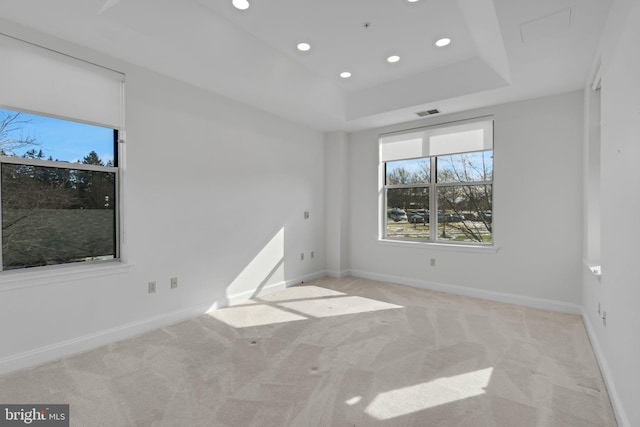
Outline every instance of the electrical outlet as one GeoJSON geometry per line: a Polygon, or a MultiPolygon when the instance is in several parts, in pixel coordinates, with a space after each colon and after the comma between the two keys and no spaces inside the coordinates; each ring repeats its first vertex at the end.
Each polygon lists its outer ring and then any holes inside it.
{"type": "Polygon", "coordinates": [[[301,261],[305,260],[304,259],[304,253],[301,253],[300,256],[301,261]]]}
{"type": "Polygon", "coordinates": [[[313,259],[314,257],[314,253],[312,250],[310,253],[310,258],[313,259]]]}
{"type": "Polygon", "coordinates": [[[309,211],[305,211],[304,214],[304,219],[309,219],[310,215],[309,211]]]}
{"type": "Polygon", "coordinates": [[[178,278],[176,277],[172,277],[170,280],[170,288],[173,289],[177,288],[178,286],[178,278]]]}
{"type": "Polygon", "coordinates": [[[435,258],[431,258],[430,261],[430,263],[431,267],[435,267],[436,265],[436,260],[435,258]]]}
{"type": "Polygon", "coordinates": [[[155,281],[151,281],[149,282],[148,283],[148,293],[155,293],[156,291],[156,283],[155,281]]]}

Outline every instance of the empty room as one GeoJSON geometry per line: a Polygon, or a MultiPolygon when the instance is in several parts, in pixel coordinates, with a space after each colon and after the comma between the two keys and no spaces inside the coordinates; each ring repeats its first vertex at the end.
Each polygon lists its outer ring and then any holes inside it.
{"type": "Polygon", "coordinates": [[[0,426],[58,426],[369,427],[453,426],[640,427],[640,325],[638,263],[640,184],[635,165],[640,149],[640,0],[325,0],[0,0],[0,408],[0,426]]]}

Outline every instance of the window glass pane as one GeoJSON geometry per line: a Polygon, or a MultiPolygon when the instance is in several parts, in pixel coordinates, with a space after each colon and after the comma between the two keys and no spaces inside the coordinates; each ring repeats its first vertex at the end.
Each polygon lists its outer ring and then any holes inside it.
{"type": "Polygon", "coordinates": [[[423,239],[429,239],[429,191],[428,187],[415,187],[411,188],[396,188],[387,190],[386,237],[392,237],[414,238],[423,239]]]}
{"type": "Polygon", "coordinates": [[[437,187],[438,205],[438,226],[437,237],[439,241],[470,242],[478,244],[492,244],[492,185],[454,185],[454,186],[437,187]]]}
{"type": "Polygon", "coordinates": [[[430,158],[422,158],[420,159],[416,159],[388,162],[386,164],[386,184],[389,185],[408,184],[421,183],[430,183],[430,158]]]}
{"type": "Polygon", "coordinates": [[[113,259],[116,255],[116,244],[115,173],[79,170],[3,163],[1,188],[2,198],[2,256],[4,269],[10,269],[84,261],[91,259],[113,259]]]}
{"type": "Polygon", "coordinates": [[[69,162],[82,162],[89,152],[93,152],[98,155],[105,165],[113,166],[115,161],[114,133],[113,129],[38,115],[3,109],[0,109],[0,155],[21,157],[69,162]]]}
{"type": "Polygon", "coordinates": [[[461,182],[490,181],[493,179],[493,150],[486,151],[457,154],[446,156],[439,156],[437,159],[437,183],[461,182]]]}

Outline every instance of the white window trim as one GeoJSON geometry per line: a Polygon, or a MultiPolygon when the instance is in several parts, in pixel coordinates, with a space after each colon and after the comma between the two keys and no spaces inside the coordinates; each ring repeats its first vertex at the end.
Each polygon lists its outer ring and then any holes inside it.
{"type": "Polygon", "coordinates": [[[500,250],[500,246],[494,245],[462,244],[458,242],[454,243],[442,242],[424,241],[396,238],[380,238],[377,243],[383,246],[400,247],[419,249],[444,251],[461,252],[476,253],[495,254],[500,250]]]}
{"type": "Polygon", "coordinates": [[[133,265],[124,262],[120,260],[105,260],[103,261],[88,261],[80,263],[72,263],[28,268],[16,270],[9,270],[3,271],[0,275],[0,293],[17,289],[46,286],[90,279],[100,277],[127,273],[132,269],[133,265]]]}
{"type": "MultiPolygon", "coordinates": [[[[492,244],[486,244],[443,241],[433,240],[433,235],[438,233],[432,229],[430,240],[423,240],[395,237],[387,237],[387,212],[386,189],[395,187],[386,185],[386,172],[385,167],[386,161],[394,160],[382,160],[381,142],[384,140],[389,141],[400,141],[404,136],[408,136],[412,139],[427,138],[431,135],[438,135],[442,129],[471,125],[475,123],[492,122],[491,130],[492,148],[493,151],[493,115],[474,118],[410,129],[381,135],[379,140],[378,189],[379,214],[378,219],[378,243],[385,246],[392,246],[474,253],[497,253],[500,248],[496,242],[496,236],[492,224],[492,244]]],[[[435,200],[437,188],[452,185],[467,185],[466,183],[430,183],[426,184],[415,184],[416,187],[429,187],[429,200],[435,200]]],[[[495,189],[494,180],[468,183],[468,185],[492,185],[495,189]]],[[[433,170],[435,156],[428,156],[431,160],[431,170],[433,170]]],[[[428,149],[428,145],[424,142],[422,152],[428,149]]],[[[438,212],[430,212],[431,216],[435,216],[438,212]]],[[[412,186],[412,184],[399,186],[402,187],[412,186]]],[[[495,224],[495,218],[492,218],[492,223],[495,224]]]]}

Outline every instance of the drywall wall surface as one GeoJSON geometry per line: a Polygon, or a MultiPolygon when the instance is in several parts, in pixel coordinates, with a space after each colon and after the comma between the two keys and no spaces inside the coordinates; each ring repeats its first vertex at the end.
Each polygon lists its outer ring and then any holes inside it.
{"type": "Polygon", "coordinates": [[[475,295],[509,295],[560,303],[559,309],[574,310],[581,300],[582,160],[582,92],[574,92],[565,94],[502,105],[489,108],[356,133],[350,135],[350,238],[351,268],[354,274],[399,281],[404,283],[429,286],[460,287],[475,295]],[[492,114],[494,121],[494,196],[493,207],[495,251],[478,253],[454,249],[449,246],[395,245],[379,241],[378,218],[382,209],[379,205],[378,156],[378,136],[382,133],[492,114]],[[436,266],[430,266],[430,258],[435,258],[436,266]]]}
{"type": "Polygon", "coordinates": [[[640,293],[638,268],[640,229],[635,226],[635,214],[640,211],[640,181],[638,177],[637,159],[640,155],[640,57],[637,52],[640,44],[640,4],[636,1],[617,1],[611,15],[602,43],[600,58],[602,75],[601,104],[601,157],[600,161],[601,181],[601,237],[600,258],[603,274],[599,282],[586,275],[583,285],[583,302],[585,313],[590,322],[592,338],[600,351],[600,361],[607,378],[611,397],[620,426],[640,426],[640,407],[636,404],[640,391],[640,334],[640,311],[637,303],[640,299],[640,293]],[[601,314],[596,312],[599,303],[601,307],[601,314]],[[602,318],[606,311],[606,327],[602,318]]]}
{"type": "Polygon", "coordinates": [[[344,132],[332,132],[325,135],[325,211],[326,225],[325,229],[326,237],[326,254],[327,274],[336,277],[341,277],[348,274],[348,209],[349,191],[348,177],[348,134],[344,132]]]}
{"type": "Polygon", "coordinates": [[[76,266],[36,273],[25,271],[10,275],[0,275],[0,372],[42,361],[186,318],[237,300],[323,274],[325,269],[324,198],[324,142],[322,133],[160,75],[16,26],[15,35],[123,72],[126,76],[126,139],[123,172],[122,216],[124,261],[122,266],[86,271],[80,275],[76,266]],[[157,281],[156,294],[148,294],[148,281],[157,281]],[[171,277],[178,277],[178,288],[170,289],[171,277]]]}

